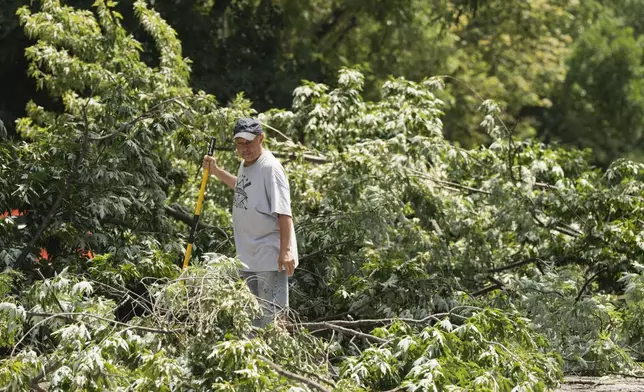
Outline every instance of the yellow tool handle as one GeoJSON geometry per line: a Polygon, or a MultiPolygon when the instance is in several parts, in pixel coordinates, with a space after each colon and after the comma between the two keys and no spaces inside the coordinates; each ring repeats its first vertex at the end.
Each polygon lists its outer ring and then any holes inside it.
{"type": "MultiPolygon", "coordinates": [[[[204,198],[207,183],[209,176],[209,168],[204,168],[203,174],[196,207],[187,247],[182,267],[182,271],[188,266],[190,257],[192,250],[198,225],[201,210],[204,198]]],[[[210,156],[214,155],[215,140],[212,136],[210,143],[208,154],[210,156]]]]}

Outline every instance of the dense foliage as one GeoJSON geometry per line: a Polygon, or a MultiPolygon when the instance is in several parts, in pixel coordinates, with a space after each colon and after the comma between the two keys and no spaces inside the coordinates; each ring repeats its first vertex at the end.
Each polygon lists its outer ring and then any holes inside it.
{"type": "Polygon", "coordinates": [[[446,77],[434,77],[417,82],[391,77],[378,88],[378,99],[365,99],[365,75],[353,69],[341,68],[334,86],[305,81],[294,90],[291,110],[272,109],[257,114],[241,95],[223,106],[213,95],[190,88],[190,67],[174,30],[142,0],[134,3],[134,13],[155,45],[158,57],[151,66],[140,42],[127,32],[113,3],[97,0],[91,12],[66,6],[55,0],[45,0],[37,13],[21,7],[19,20],[35,43],[27,49],[30,77],[62,107],[46,107],[31,101],[17,126],[21,141],[4,138],[0,147],[0,206],[21,210],[22,216],[0,219],[0,370],[0,387],[9,390],[276,390],[537,391],[556,387],[564,370],[596,372],[639,372],[644,343],[644,294],[642,186],[643,165],[620,158],[603,171],[590,165],[590,152],[564,149],[514,137],[497,103],[479,99],[480,132],[492,141],[489,146],[466,149],[444,139],[446,77]],[[197,189],[201,157],[210,134],[219,137],[218,161],[232,172],[238,166],[228,130],[241,115],[256,115],[267,125],[268,147],[282,159],[290,179],[301,263],[291,284],[292,313],[265,331],[251,328],[250,320],[259,308],[236,272],[229,211],[232,195],[221,185],[211,180],[192,266],[182,274],[179,269],[197,189]],[[48,249],[49,259],[38,258],[40,248],[48,249]]]}
{"type": "MultiPolygon", "coordinates": [[[[468,86],[486,98],[496,100],[507,114],[504,118],[517,135],[534,137],[541,141],[561,141],[568,145],[594,148],[591,160],[605,168],[619,156],[642,161],[642,52],[644,4],[641,0],[616,0],[611,2],[566,0],[531,0],[512,2],[497,0],[359,0],[233,0],[213,1],[191,0],[156,0],[152,4],[178,33],[186,56],[192,59],[191,87],[216,95],[222,104],[233,100],[242,90],[257,111],[290,107],[293,91],[303,79],[333,84],[338,70],[343,66],[358,67],[365,73],[365,98],[377,101],[383,84],[391,74],[418,81],[429,75],[451,75],[441,96],[445,103],[445,137],[467,148],[491,141],[475,129],[482,117],[477,113],[478,101],[468,86]]],[[[26,3],[20,0],[9,0],[0,5],[0,80],[3,96],[0,100],[0,118],[13,135],[14,119],[23,115],[26,101],[35,97],[45,102],[32,80],[27,78],[23,50],[32,44],[20,27],[14,11],[26,3]]],[[[145,49],[143,59],[149,65],[155,65],[155,43],[138,23],[132,10],[133,0],[122,0],[114,7],[124,16],[123,23],[145,49]]],[[[93,0],[67,0],[67,4],[86,9],[90,8],[93,0]]],[[[29,2],[35,11],[41,1],[29,2]]]]}

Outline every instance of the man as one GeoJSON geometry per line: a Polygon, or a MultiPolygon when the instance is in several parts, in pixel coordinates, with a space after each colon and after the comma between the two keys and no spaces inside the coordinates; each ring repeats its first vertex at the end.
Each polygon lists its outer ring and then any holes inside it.
{"type": "Polygon", "coordinates": [[[245,264],[246,268],[242,272],[252,293],[258,298],[264,310],[264,317],[254,321],[254,326],[263,327],[272,321],[278,308],[284,309],[288,307],[288,276],[292,276],[298,261],[297,246],[292,218],[289,184],[283,167],[270,151],[263,149],[264,133],[260,122],[254,119],[242,118],[234,125],[233,135],[237,153],[243,160],[239,167],[237,177],[219,167],[214,157],[205,156],[203,166],[209,168],[209,172],[235,191],[232,213],[234,236],[238,258],[245,264]]]}

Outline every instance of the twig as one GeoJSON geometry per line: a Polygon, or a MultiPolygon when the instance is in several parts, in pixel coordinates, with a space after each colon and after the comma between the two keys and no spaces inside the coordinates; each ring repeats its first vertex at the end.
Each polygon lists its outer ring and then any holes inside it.
{"type": "Polygon", "coordinates": [[[472,192],[485,194],[487,195],[491,195],[491,192],[480,189],[467,186],[449,181],[437,179],[424,173],[420,171],[411,169],[410,172],[419,177],[435,182],[439,184],[447,185],[453,187],[472,192]]]}
{"type": "MultiPolygon", "coordinates": [[[[636,354],[641,358],[644,358],[644,353],[641,352],[637,350],[633,347],[629,345],[626,345],[626,348],[630,350],[636,354]]],[[[638,361],[641,362],[643,361],[638,361]]],[[[640,341],[641,343],[641,340],[640,341]]],[[[639,345],[639,342],[638,343],[639,345]]]]}
{"type": "Polygon", "coordinates": [[[287,136],[283,133],[277,129],[267,124],[262,122],[261,124],[265,127],[274,131],[284,138],[289,141],[292,141],[292,139],[287,136]]]}
{"type": "Polygon", "coordinates": [[[331,392],[331,391],[315,381],[306,378],[297,374],[285,370],[264,356],[258,355],[258,358],[265,363],[279,374],[285,377],[295,380],[304,384],[316,390],[323,392],[331,392]]]}

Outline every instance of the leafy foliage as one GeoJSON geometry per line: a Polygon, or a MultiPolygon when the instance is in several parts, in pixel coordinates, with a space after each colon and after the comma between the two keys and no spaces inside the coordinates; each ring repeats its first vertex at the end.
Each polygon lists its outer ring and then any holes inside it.
{"type": "MultiPolygon", "coordinates": [[[[197,127],[216,122],[227,123],[214,115],[200,117],[200,123],[193,123],[194,113],[211,111],[215,104],[214,99],[203,94],[193,94],[188,85],[188,64],[181,56],[181,48],[173,30],[143,3],[136,3],[135,10],[145,28],[158,43],[160,55],[159,67],[149,68],[140,58],[140,44],[125,33],[119,22],[120,15],[103,2],[96,2],[97,20],[89,13],[62,6],[56,1],[44,2],[42,13],[32,14],[24,7],[20,13],[26,32],[39,41],[27,50],[27,56],[31,61],[30,72],[40,86],[64,101],[64,112],[59,114],[32,103],[28,105],[28,116],[18,122],[18,131],[32,143],[6,145],[7,165],[2,166],[15,192],[3,195],[3,204],[27,211],[24,227],[2,237],[0,258],[5,266],[25,266],[34,262],[33,253],[43,245],[58,258],[55,268],[59,269],[79,258],[77,249],[112,254],[112,263],[135,262],[141,250],[162,251],[171,256],[156,257],[156,262],[167,263],[182,250],[175,238],[178,228],[169,222],[164,206],[169,190],[179,188],[188,180],[186,169],[172,166],[172,160],[181,160],[184,156],[173,151],[178,146],[194,142],[188,135],[197,127]],[[20,178],[12,178],[12,173],[20,173],[20,178]]],[[[2,225],[12,225],[12,220],[5,220],[2,225]]]]}
{"type": "Polygon", "coordinates": [[[343,71],[338,88],[326,94],[324,86],[309,86],[296,92],[294,112],[276,113],[266,119],[281,121],[282,127],[295,137],[322,124],[332,132],[318,132],[303,139],[308,144],[325,147],[317,135],[333,138],[327,149],[341,148],[343,152],[329,153],[330,162],[324,165],[304,164],[308,169],[290,166],[301,199],[297,216],[302,216],[300,238],[312,258],[304,260],[305,284],[295,286],[305,294],[301,312],[306,312],[321,290],[333,293],[334,300],[324,304],[329,310],[315,309],[317,318],[329,313],[350,314],[354,317],[427,317],[429,303],[438,312],[455,305],[460,290],[475,295],[486,279],[494,284],[489,288],[508,290],[512,295],[501,304],[519,309],[534,320],[536,327],[554,340],[571,367],[582,366],[607,371],[637,366],[620,347],[625,347],[629,330],[622,324],[608,321],[627,317],[629,306],[613,305],[624,288],[615,278],[634,270],[630,261],[643,257],[638,234],[642,220],[636,207],[641,193],[641,165],[619,159],[604,174],[588,165],[587,153],[546,148],[539,144],[508,142],[509,131],[497,119],[498,107],[487,100],[481,106],[488,113],[482,125],[496,141],[488,149],[464,150],[445,142],[440,133],[440,104],[430,88],[441,85],[435,78],[410,88],[406,81],[393,81],[382,90],[393,91],[394,98],[386,93],[377,105],[355,99],[341,112],[338,97],[357,97],[360,84],[348,85],[342,80],[361,80],[350,71],[343,71]],[[414,112],[407,116],[407,106],[386,106],[388,102],[413,103],[414,112]],[[574,324],[561,325],[562,316],[574,324]],[[597,288],[602,294],[586,296],[597,288]],[[307,99],[300,105],[298,93],[307,99]],[[355,124],[368,120],[368,126],[355,124]],[[394,122],[390,118],[407,120],[394,122]]]}
{"type": "MultiPolygon", "coordinates": [[[[183,42],[183,52],[193,60],[191,86],[216,95],[222,103],[233,102],[240,91],[252,100],[255,110],[290,107],[293,91],[304,78],[333,85],[337,70],[344,66],[357,67],[365,73],[365,98],[377,100],[383,83],[391,75],[418,81],[429,75],[450,75],[442,95],[446,113],[443,119],[447,138],[467,148],[491,141],[475,129],[480,120],[477,100],[470,87],[482,96],[496,100],[509,115],[504,116],[516,135],[536,137],[547,143],[554,140],[568,145],[594,148],[593,161],[606,167],[619,156],[640,160],[640,148],[621,141],[621,132],[639,133],[640,123],[637,110],[620,110],[625,102],[637,109],[637,82],[641,65],[636,42],[642,37],[642,0],[617,0],[613,2],[553,0],[534,0],[510,3],[497,0],[445,0],[347,1],[291,0],[269,1],[230,0],[213,2],[193,0],[174,1],[156,0],[153,6],[177,31],[183,42]],[[617,38],[616,30],[632,29],[631,41],[617,38]],[[611,87],[599,96],[594,85],[611,87]],[[599,64],[602,58],[614,59],[614,64],[599,64]],[[606,127],[612,139],[605,143],[606,127]],[[595,118],[612,120],[603,123],[595,118]]],[[[14,119],[22,115],[25,102],[36,97],[45,103],[46,97],[35,90],[35,83],[24,78],[27,65],[21,55],[31,43],[21,30],[14,11],[23,4],[18,1],[7,1],[1,6],[0,47],[5,55],[0,61],[0,78],[5,96],[14,98],[0,102],[0,117],[14,138],[14,119]]],[[[141,57],[148,65],[158,62],[155,39],[140,26],[132,6],[136,0],[125,0],[113,6],[123,17],[123,22],[145,50],[141,57]]],[[[88,10],[93,2],[86,0],[66,0],[68,4],[88,10]]]]}
{"type": "Polygon", "coordinates": [[[150,282],[151,297],[149,314],[127,325],[113,319],[114,302],[92,292],[117,292],[118,288],[87,281],[80,281],[64,272],[51,279],[44,280],[21,299],[29,309],[19,314],[8,312],[5,304],[1,310],[23,328],[38,333],[24,335],[19,343],[25,347],[2,361],[0,381],[13,390],[27,389],[43,378],[37,376],[38,369],[47,369],[50,390],[167,390],[176,389],[215,390],[287,390],[295,387],[294,380],[283,376],[284,369],[308,373],[342,391],[358,391],[388,388],[400,384],[411,391],[441,388],[475,388],[483,391],[519,385],[529,389],[541,389],[556,382],[560,376],[557,356],[540,351],[548,347],[544,339],[533,333],[522,318],[514,321],[498,311],[470,309],[470,317],[453,315],[457,324],[453,325],[447,315],[436,326],[418,329],[399,321],[385,328],[378,328],[366,337],[383,343],[374,347],[364,343],[350,343],[355,349],[343,347],[334,341],[316,337],[305,330],[288,331],[273,327],[249,335],[251,327],[250,317],[260,311],[256,301],[243,282],[233,277],[237,261],[217,255],[205,265],[193,268],[178,280],[150,282]],[[331,381],[335,362],[338,366],[338,381],[331,381]],[[363,345],[365,350],[353,355],[352,350],[360,350],[356,344],[363,345]],[[45,342],[38,336],[46,331],[49,338],[45,342]],[[47,354],[35,355],[43,349],[47,354]]]}
{"type": "Polygon", "coordinates": [[[579,37],[568,60],[569,64],[569,71],[556,99],[559,103],[552,112],[552,133],[565,142],[593,148],[598,161],[606,165],[618,157],[636,157],[640,155],[642,134],[644,127],[644,85],[642,81],[644,73],[642,45],[643,40],[635,35],[633,29],[618,19],[604,16],[579,37]],[[598,74],[612,75],[600,80],[596,79],[598,74]]]}

